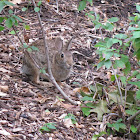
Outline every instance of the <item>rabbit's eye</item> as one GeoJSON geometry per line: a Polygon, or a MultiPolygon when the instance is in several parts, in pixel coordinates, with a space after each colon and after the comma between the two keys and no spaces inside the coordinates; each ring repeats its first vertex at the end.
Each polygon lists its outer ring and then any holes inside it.
{"type": "Polygon", "coordinates": [[[64,58],[64,54],[62,52],[61,57],[62,58],[64,58]]]}

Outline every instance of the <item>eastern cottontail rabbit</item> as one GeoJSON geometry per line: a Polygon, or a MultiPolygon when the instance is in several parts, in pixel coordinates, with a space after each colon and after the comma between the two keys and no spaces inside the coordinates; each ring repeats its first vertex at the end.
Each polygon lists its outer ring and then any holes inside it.
{"type": "MultiPolygon", "coordinates": [[[[70,74],[71,69],[73,64],[73,60],[71,51],[69,50],[71,46],[72,39],[68,42],[66,46],[63,46],[63,41],[59,38],[55,38],[57,39],[47,40],[47,41],[49,52],[50,61],[52,73],[55,79],[55,80],[59,82],[64,80],[67,79],[70,74]]],[[[39,39],[31,44],[31,46],[34,46],[38,48],[39,50],[28,52],[29,51],[24,51],[24,56],[23,61],[22,72],[27,75],[31,77],[30,78],[33,82],[41,84],[45,82],[40,81],[40,78],[44,79],[49,80],[47,76],[41,73],[39,68],[37,67],[38,65],[41,69],[44,68],[48,73],[47,61],[44,44],[43,39],[39,39]]]]}

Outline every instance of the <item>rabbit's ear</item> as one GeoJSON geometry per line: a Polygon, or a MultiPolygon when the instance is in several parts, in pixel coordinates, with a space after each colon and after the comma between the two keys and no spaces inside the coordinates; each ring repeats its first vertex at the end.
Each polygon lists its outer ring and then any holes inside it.
{"type": "Polygon", "coordinates": [[[67,43],[65,47],[66,50],[70,50],[73,38],[73,36],[67,43]]]}
{"type": "Polygon", "coordinates": [[[55,41],[55,46],[57,49],[57,50],[61,51],[63,47],[63,40],[60,38],[56,38],[55,41]]]}

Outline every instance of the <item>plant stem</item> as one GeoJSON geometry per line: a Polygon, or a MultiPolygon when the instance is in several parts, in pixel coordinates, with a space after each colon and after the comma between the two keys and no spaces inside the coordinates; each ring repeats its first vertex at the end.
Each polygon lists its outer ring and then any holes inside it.
{"type": "MultiPolygon", "coordinates": [[[[71,103],[75,105],[77,105],[79,104],[75,101],[74,101],[67,96],[57,83],[54,77],[53,77],[50,64],[49,55],[48,47],[45,34],[44,30],[40,16],[39,12],[37,12],[37,15],[38,19],[41,29],[43,37],[45,49],[46,55],[47,57],[48,71],[50,78],[49,76],[50,80],[59,91],[63,96],[63,97],[71,103]]],[[[36,4],[34,0],[32,0],[32,2],[34,6],[35,8],[36,6],[36,4]]]]}

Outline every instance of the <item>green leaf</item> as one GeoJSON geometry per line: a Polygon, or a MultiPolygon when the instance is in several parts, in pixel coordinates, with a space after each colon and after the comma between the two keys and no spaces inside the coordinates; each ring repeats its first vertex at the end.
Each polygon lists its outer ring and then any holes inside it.
{"type": "Polygon", "coordinates": [[[55,124],[53,123],[48,123],[44,125],[48,125],[46,126],[50,129],[56,129],[55,124]]]}
{"type": "Polygon", "coordinates": [[[44,69],[40,69],[40,73],[41,73],[45,74],[46,72],[47,71],[43,68],[44,69]]]}
{"type": "Polygon", "coordinates": [[[28,8],[24,7],[23,6],[22,11],[26,11],[27,9],[28,8]]]}
{"type": "Polygon", "coordinates": [[[77,124],[75,123],[77,122],[75,116],[73,114],[69,113],[67,114],[69,115],[65,116],[65,119],[70,118],[73,124],[77,124]]]}
{"type": "Polygon", "coordinates": [[[140,91],[139,89],[136,93],[136,99],[140,100],[140,91]]]}
{"type": "Polygon", "coordinates": [[[115,64],[116,68],[124,68],[125,67],[125,63],[123,61],[119,60],[115,60],[115,64]]]}
{"type": "Polygon", "coordinates": [[[80,100],[85,101],[93,101],[95,100],[91,97],[85,96],[80,100]]]}
{"type": "Polygon", "coordinates": [[[86,0],[91,4],[89,5],[93,6],[92,0],[86,0]]]}
{"type": "Polygon", "coordinates": [[[131,65],[129,61],[126,63],[125,62],[125,67],[127,68],[123,69],[124,74],[128,75],[127,74],[130,72],[131,68],[131,65]]]}
{"type": "Polygon", "coordinates": [[[108,51],[106,52],[105,53],[105,60],[107,60],[111,58],[113,56],[114,52],[108,51]]]}
{"type": "Polygon", "coordinates": [[[99,63],[98,62],[97,69],[97,70],[103,66],[105,62],[104,60],[102,61],[99,63]]]}
{"type": "Polygon", "coordinates": [[[122,40],[116,39],[117,38],[112,38],[112,40],[113,44],[118,43],[119,43],[121,47],[122,44],[122,40]]]}
{"type": "Polygon", "coordinates": [[[101,120],[104,113],[109,113],[109,111],[107,107],[107,102],[104,100],[100,100],[102,101],[98,101],[100,102],[94,106],[96,106],[96,108],[90,110],[90,112],[94,112],[98,114],[97,115],[98,120],[101,120]]]}
{"type": "Polygon", "coordinates": [[[106,44],[107,48],[109,48],[113,45],[112,38],[110,38],[107,42],[107,46],[106,44]]]}
{"type": "Polygon", "coordinates": [[[120,19],[117,17],[111,17],[113,18],[109,18],[108,21],[114,23],[112,22],[116,22],[120,19]]]}
{"type": "Polygon", "coordinates": [[[42,126],[40,129],[40,131],[43,131],[50,132],[50,129],[45,126],[42,126]]]}
{"type": "Polygon", "coordinates": [[[4,1],[5,5],[7,5],[14,6],[14,4],[8,1],[4,0],[3,3],[4,1]]]}
{"type": "Polygon", "coordinates": [[[88,102],[87,104],[86,102],[86,106],[91,108],[95,108],[94,104],[92,102],[88,102]]]}
{"type": "Polygon", "coordinates": [[[23,43],[23,47],[26,48],[28,48],[28,45],[25,43],[23,43]]]}
{"type": "Polygon", "coordinates": [[[32,52],[32,49],[31,48],[27,48],[28,53],[29,52],[32,52]]]}
{"type": "Polygon", "coordinates": [[[22,22],[22,19],[19,17],[15,15],[12,16],[16,18],[14,19],[20,20],[18,21],[22,22]]]}
{"type": "Polygon", "coordinates": [[[30,26],[29,25],[25,25],[24,27],[26,30],[30,30],[30,26]]]}
{"type": "Polygon", "coordinates": [[[7,34],[11,34],[14,35],[15,33],[15,31],[13,30],[11,31],[7,34]]]}
{"type": "Polygon", "coordinates": [[[123,34],[119,34],[115,35],[116,38],[121,39],[126,39],[127,37],[127,35],[123,34]]]}
{"type": "Polygon", "coordinates": [[[2,23],[4,19],[4,17],[0,17],[0,23],[2,23]]]}
{"type": "Polygon", "coordinates": [[[127,55],[123,55],[122,53],[121,58],[120,60],[125,63],[127,63],[129,61],[129,57],[127,55]]]}
{"type": "Polygon", "coordinates": [[[104,64],[108,70],[112,65],[112,64],[111,60],[106,60],[104,64]]]}
{"type": "Polygon", "coordinates": [[[133,125],[131,125],[130,130],[134,133],[138,132],[137,131],[137,128],[133,125]]]}
{"type": "Polygon", "coordinates": [[[130,27],[127,29],[133,31],[134,30],[139,31],[140,29],[140,28],[132,27],[130,27]]]}
{"type": "Polygon", "coordinates": [[[107,22],[105,26],[103,28],[107,30],[112,31],[114,27],[112,24],[107,22]]]}
{"type": "Polygon", "coordinates": [[[81,108],[83,113],[85,116],[89,116],[90,112],[91,109],[89,108],[83,107],[81,108]]]}
{"type": "Polygon", "coordinates": [[[84,10],[84,9],[86,6],[86,0],[83,0],[79,2],[79,5],[78,10],[80,11],[84,10]]]}
{"type": "Polygon", "coordinates": [[[31,46],[32,50],[39,51],[39,49],[37,47],[33,46],[31,46]]]}
{"type": "Polygon", "coordinates": [[[34,10],[35,12],[39,12],[40,10],[40,8],[39,7],[35,7],[34,10]]]}
{"type": "Polygon", "coordinates": [[[105,134],[107,134],[107,133],[103,131],[98,134],[96,135],[93,135],[92,140],[97,140],[97,139],[105,134]]]}
{"type": "Polygon", "coordinates": [[[13,14],[13,10],[10,9],[9,12],[9,14],[13,14]]]}
{"type": "Polygon", "coordinates": [[[136,85],[140,90],[140,81],[133,82],[129,81],[128,82],[129,84],[136,85]]]}
{"type": "Polygon", "coordinates": [[[8,18],[5,23],[6,27],[11,28],[13,26],[13,22],[12,22],[11,18],[8,18]]]}
{"type": "Polygon", "coordinates": [[[6,4],[2,1],[0,1],[0,14],[3,9],[5,5],[6,4]]]}
{"type": "Polygon", "coordinates": [[[136,8],[140,13],[140,5],[136,4],[136,8]]]}
{"type": "Polygon", "coordinates": [[[4,30],[5,28],[4,27],[0,25],[0,31],[4,30]]]}
{"type": "Polygon", "coordinates": [[[42,1],[39,1],[37,5],[38,6],[40,6],[42,3],[42,1]]]}
{"type": "Polygon", "coordinates": [[[125,87],[126,85],[126,78],[127,77],[124,76],[120,77],[121,81],[125,87]]]}
{"type": "Polygon", "coordinates": [[[133,38],[140,38],[140,31],[134,31],[133,34],[133,38]]]}
{"type": "Polygon", "coordinates": [[[139,79],[140,79],[140,72],[137,76],[136,74],[136,78],[139,79]]]}
{"type": "Polygon", "coordinates": [[[136,110],[126,110],[125,112],[129,115],[133,115],[138,111],[136,110]]]}

